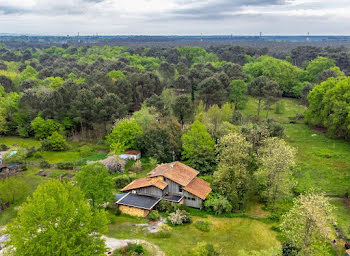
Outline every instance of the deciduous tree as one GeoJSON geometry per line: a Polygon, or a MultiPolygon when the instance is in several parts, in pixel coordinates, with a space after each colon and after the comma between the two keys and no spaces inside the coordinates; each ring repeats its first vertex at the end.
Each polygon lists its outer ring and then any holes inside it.
{"type": "Polygon", "coordinates": [[[333,207],[324,195],[324,194],[312,191],[304,195],[301,195],[294,200],[294,204],[291,210],[282,217],[281,228],[284,235],[296,246],[300,249],[298,256],[299,255],[327,255],[326,243],[330,241],[331,231],[331,224],[333,220],[333,207]]]}
{"type": "Polygon", "coordinates": [[[38,186],[32,197],[29,197],[19,210],[16,219],[7,226],[5,233],[9,234],[10,238],[8,245],[14,255],[82,255],[104,255],[106,249],[104,240],[101,237],[102,232],[105,232],[107,228],[107,219],[105,213],[98,211],[92,212],[89,205],[84,199],[83,195],[78,187],[63,183],[57,180],[54,180],[38,186]]]}

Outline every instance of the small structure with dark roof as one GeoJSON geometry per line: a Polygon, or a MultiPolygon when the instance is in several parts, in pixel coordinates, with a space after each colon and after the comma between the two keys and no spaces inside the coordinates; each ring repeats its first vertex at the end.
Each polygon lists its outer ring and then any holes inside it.
{"type": "Polygon", "coordinates": [[[161,198],[151,196],[147,195],[142,195],[131,193],[129,192],[118,200],[117,203],[119,205],[119,209],[124,213],[131,215],[142,217],[146,217],[149,213],[158,203],[161,199],[161,198]]]}
{"type": "MultiPolygon", "coordinates": [[[[147,196],[157,198],[175,203],[184,204],[191,207],[198,208],[202,207],[203,202],[211,191],[210,184],[207,182],[197,177],[199,172],[188,166],[179,162],[174,162],[157,166],[155,169],[148,173],[147,177],[137,179],[132,182],[123,188],[122,192],[131,194],[133,198],[147,196]]],[[[121,212],[139,216],[143,216],[146,212],[137,210],[133,211],[130,209],[134,208],[146,210],[151,210],[128,202],[120,203],[123,202],[121,199],[116,202],[121,206],[121,212]],[[126,204],[129,208],[125,208],[126,204]]]]}

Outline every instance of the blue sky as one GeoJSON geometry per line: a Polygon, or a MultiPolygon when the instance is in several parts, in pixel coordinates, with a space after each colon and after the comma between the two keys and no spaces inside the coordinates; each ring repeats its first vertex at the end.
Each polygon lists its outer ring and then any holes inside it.
{"type": "Polygon", "coordinates": [[[305,35],[308,31],[312,35],[350,35],[350,0],[0,0],[0,33],[39,34],[60,35],[90,34],[108,35],[122,34],[167,35],[197,35],[201,33],[208,35],[230,34],[237,35],[256,35],[261,31],[266,35],[305,35]]]}

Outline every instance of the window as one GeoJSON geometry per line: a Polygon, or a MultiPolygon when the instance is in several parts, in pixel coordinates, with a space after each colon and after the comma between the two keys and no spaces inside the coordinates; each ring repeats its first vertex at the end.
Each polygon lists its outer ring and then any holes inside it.
{"type": "Polygon", "coordinates": [[[195,201],[195,198],[191,198],[192,201],[195,201]]]}
{"type": "Polygon", "coordinates": [[[180,184],[179,186],[179,192],[182,193],[183,192],[183,188],[180,184]]]}

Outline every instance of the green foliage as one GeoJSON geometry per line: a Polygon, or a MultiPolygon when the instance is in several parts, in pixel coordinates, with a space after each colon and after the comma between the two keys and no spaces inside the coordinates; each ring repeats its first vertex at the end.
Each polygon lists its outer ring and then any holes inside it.
{"type": "Polygon", "coordinates": [[[0,151],[5,151],[9,149],[5,144],[0,144],[0,151]]]}
{"type": "Polygon", "coordinates": [[[193,108],[192,103],[189,97],[182,95],[177,97],[173,106],[173,112],[180,124],[184,125],[185,121],[187,121],[192,118],[193,112],[193,108]]]}
{"type": "Polygon", "coordinates": [[[320,254],[325,255],[327,251],[326,244],[331,238],[331,232],[332,230],[331,225],[333,222],[333,206],[330,204],[328,199],[322,194],[312,191],[304,195],[301,195],[294,200],[294,204],[292,209],[282,217],[281,230],[288,240],[300,250],[299,255],[316,255],[320,254]]]}
{"type": "Polygon", "coordinates": [[[7,226],[5,233],[9,234],[11,238],[7,245],[12,246],[14,255],[103,255],[106,250],[104,241],[101,237],[101,233],[107,231],[107,219],[105,213],[98,211],[92,212],[89,206],[86,202],[79,188],[69,184],[61,183],[58,179],[38,186],[37,190],[33,193],[33,197],[29,197],[19,210],[17,218],[7,226]]]}
{"type": "Polygon", "coordinates": [[[234,104],[236,109],[243,109],[248,99],[247,95],[248,91],[248,87],[246,83],[242,80],[232,80],[230,84],[231,90],[230,97],[230,101],[234,104]]]}
{"type": "Polygon", "coordinates": [[[39,162],[39,167],[42,168],[50,168],[51,167],[50,163],[46,160],[45,161],[44,159],[39,162]]]}
{"type": "Polygon", "coordinates": [[[215,142],[214,140],[207,131],[205,125],[198,121],[195,121],[191,126],[190,130],[183,134],[181,139],[182,141],[182,146],[183,150],[182,154],[182,158],[187,161],[190,166],[198,170],[203,173],[212,172],[214,168],[215,164],[215,142]]]}
{"type": "Polygon", "coordinates": [[[186,47],[178,48],[178,50],[179,52],[182,57],[186,58],[191,65],[195,64],[196,63],[217,62],[219,60],[215,54],[211,53],[209,53],[204,49],[200,47],[192,47],[184,46],[186,47]]]}
{"type": "Polygon", "coordinates": [[[139,144],[144,156],[155,158],[159,162],[171,162],[179,158],[181,153],[181,133],[182,135],[181,125],[175,120],[171,118],[167,118],[169,119],[164,119],[160,122],[157,121],[150,124],[144,132],[144,136],[139,139],[139,144]]]}
{"type": "Polygon", "coordinates": [[[109,77],[112,79],[116,80],[122,78],[120,79],[125,79],[125,76],[123,72],[119,70],[112,70],[114,71],[110,71],[108,74],[108,78],[109,77]]]}
{"type": "Polygon", "coordinates": [[[58,169],[71,170],[74,168],[75,164],[74,162],[60,162],[56,164],[56,166],[58,169]]]}
{"type": "Polygon", "coordinates": [[[224,136],[220,140],[218,146],[218,161],[219,163],[217,171],[214,172],[214,186],[219,193],[227,199],[235,210],[241,210],[246,202],[248,193],[251,189],[251,182],[252,178],[250,173],[248,170],[248,166],[250,162],[250,156],[249,154],[252,146],[241,134],[235,133],[224,136]]]}
{"type": "Polygon", "coordinates": [[[62,128],[60,124],[56,121],[52,119],[50,119],[44,120],[42,117],[38,116],[31,122],[31,126],[34,131],[35,135],[36,138],[41,139],[45,139],[50,136],[55,132],[59,132],[62,128]]]}
{"type": "Polygon", "coordinates": [[[232,206],[228,200],[223,196],[219,195],[209,195],[209,196],[205,202],[205,207],[209,209],[214,211],[216,215],[219,215],[223,213],[227,213],[231,212],[232,208],[232,206]]]}
{"type": "Polygon", "coordinates": [[[162,200],[158,203],[157,207],[158,211],[163,212],[170,212],[172,209],[172,203],[168,201],[164,200],[162,200]]]}
{"type": "Polygon", "coordinates": [[[130,182],[136,178],[136,175],[134,174],[130,175],[124,174],[120,175],[119,175],[114,178],[115,186],[120,189],[124,187],[130,183],[130,182]]]}
{"type": "Polygon", "coordinates": [[[209,232],[210,230],[210,225],[208,221],[196,221],[194,224],[194,225],[197,229],[202,231],[205,232],[209,232]]]}
{"type": "Polygon", "coordinates": [[[303,74],[303,70],[293,65],[287,61],[278,59],[268,56],[261,56],[255,62],[247,63],[243,68],[245,72],[255,78],[257,78],[260,76],[265,76],[274,81],[279,85],[284,95],[297,97],[299,94],[293,89],[301,82],[299,77],[303,74]]]}
{"type": "Polygon", "coordinates": [[[111,145],[118,145],[122,147],[125,147],[125,149],[137,149],[137,138],[143,134],[142,128],[137,124],[135,120],[131,119],[124,119],[116,124],[113,129],[111,133],[107,136],[107,142],[111,145]]]}
{"type": "Polygon", "coordinates": [[[285,111],[285,105],[284,101],[280,101],[276,103],[275,108],[275,113],[278,114],[283,114],[285,111]]]}
{"type": "Polygon", "coordinates": [[[271,105],[274,104],[281,95],[281,92],[279,88],[279,85],[274,81],[265,76],[259,76],[259,77],[255,79],[252,83],[250,83],[248,88],[249,92],[250,95],[257,98],[258,100],[257,117],[260,118],[261,103],[264,102],[266,107],[267,112],[266,117],[267,119],[271,105]]]}
{"type": "Polygon", "coordinates": [[[49,136],[45,139],[42,142],[42,146],[43,150],[50,151],[63,151],[67,149],[67,143],[64,137],[56,131],[54,132],[53,132],[51,136],[49,136]]]}
{"type": "Polygon", "coordinates": [[[21,147],[14,147],[16,148],[11,148],[11,150],[3,155],[3,159],[4,163],[24,163],[27,156],[27,150],[21,147]]]}
{"type": "Polygon", "coordinates": [[[259,192],[262,198],[266,200],[268,205],[271,206],[273,213],[275,206],[275,202],[291,194],[291,190],[296,185],[292,176],[292,172],[291,168],[295,165],[295,149],[291,147],[283,140],[273,137],[275,138],[269,138],[264,141],[262,146],[258,149],[257,160],[259,168],[254,174],[254,175],[259,186],[259,192]]]}
{"type": "Polygon", "coordinates": [[[204,242],[198,242],[196,246],[189,251],[188,255],[195,256],[217,256],[221,255],[217,252],[212,244],[204,242]]]}
{"type": "Polygon", "coordinates": [[[28,197],[29,193],[29,187],[25,180],[22,177],[18,176],[19,177],[14,176],[13,177],[9,177],[1,179],[0,180],[0,199],[1,199],[0,203],[6,203],[8,202],[12,204],[15,204],[24,200],[27,195],[28,197]]]}
{"type": "Polygon", "coordinates": [[[174,212],[170,213],[168,217],[169,222],[173,225],[180,225],[192,222],[190,214],[184,210],[181,210],[179,209],[174,212]]]}
{"type": "Polygon", "coordinates": [[[87,165],[81,168],[80,172],[76,174],[76,178],[79,187],[80,187],[86,198],[91,200],[92,207],[101,207],[104,203],[112,201],[113,196],[113,190],[114,186],[112,177],[109,174],[108,170],[103,164],[98,163],[96,164],[87,165]]]}
{"type": "Polygon", "coordinates": [[[158,211],[154,210],[152,210],[148,216],[148,219],[151,220],[158,220],[160,217],[160,215],[158,211]]]}
{"type": "Polygon", "coordinates": [[[55,89],[61,88],[60,87],[64,82],[64,80],[60,77],[49,77],[45,79],[44,82],[45,83],[47,84],[47,87],[55,89]]]}
{"type": "Polygon", "coordinates": [[[309,81],[314,82],[316,81],[316,79],[322,72],[335,66],[334,61],[331,59],[324,57],[322,57],[320,56],[308,63],[306,70],[308,74],[308,77],[309,81]]]}
{"type": "Polygon", "coordinates": [[[91,155],[92,151],[91,147],[90,147],[86,145],[83,146],[79,148],[79,152],[81,157],[86,157],[90,155],[91,155]]]}
{"type": "Polygon", "coordinates": [[[350,137],[350,121],[349,117],[350,109],[349,111],[350,97],[348,93],[350,86],[350,78],[338,80],[334,78],[331,78],[317,86],[309,93],[308,100],[310,105],[308,110],[306,113],[305,118],[310,124],[315,125],[322,126],[328,129],[328,133],[333,136],[349,139],[350,137]]]}

